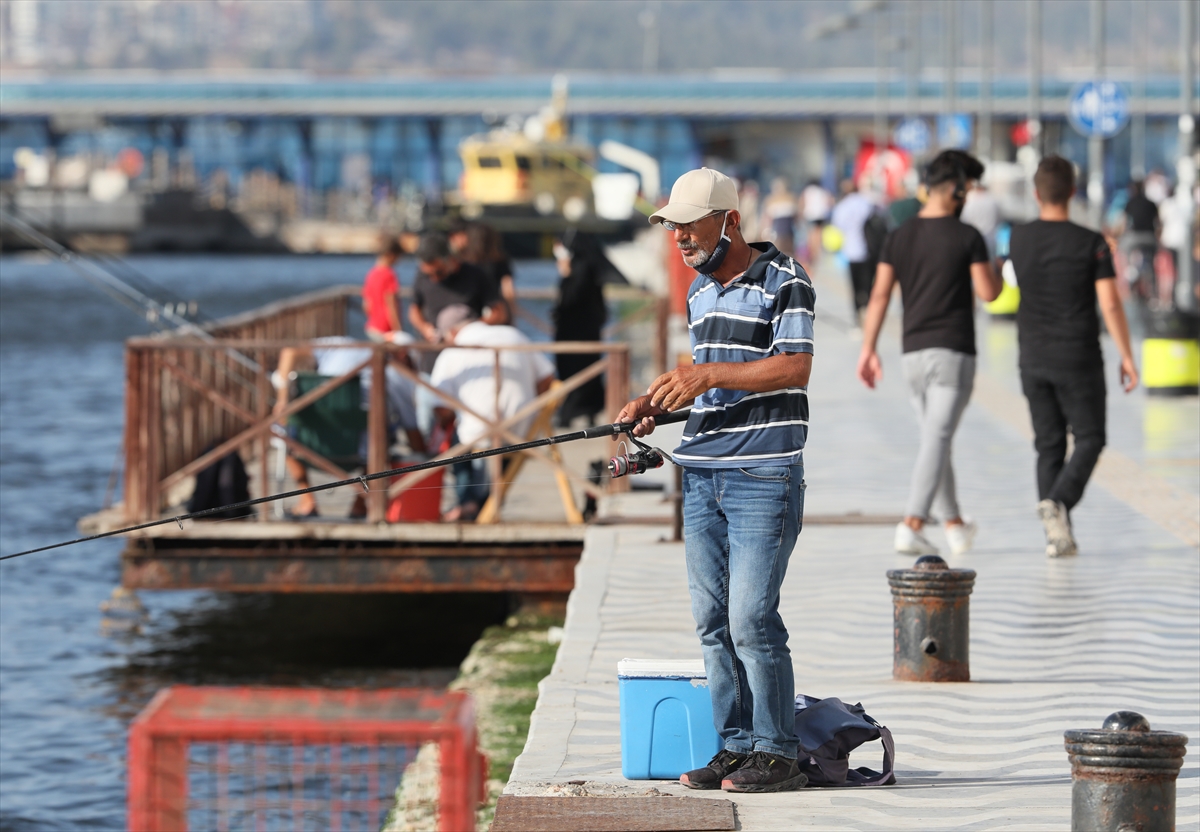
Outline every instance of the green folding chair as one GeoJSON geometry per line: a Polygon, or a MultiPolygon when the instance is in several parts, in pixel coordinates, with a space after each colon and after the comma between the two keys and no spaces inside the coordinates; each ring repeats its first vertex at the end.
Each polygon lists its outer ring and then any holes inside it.
{"type": "MultiPolygon", "coordinates": [[[[361,379],[356,376],[303,409],[289,417],[289,425],[293,427],[295,440],[345,470],[361,467],[365,462],[360,452],[362,436],[368,425],[368,414],[362,407],[361,379]]],[[[328,381],[331,377],[309,372],[296,373],[296,397],[304,395],[328,381]]]]}

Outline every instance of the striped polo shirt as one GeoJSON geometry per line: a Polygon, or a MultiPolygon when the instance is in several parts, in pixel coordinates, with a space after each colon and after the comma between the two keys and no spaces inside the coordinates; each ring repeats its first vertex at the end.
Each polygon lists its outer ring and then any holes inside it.
{"type": "MultiPolygon", "coordinates": [[[[724,286],[711,276],[698,275],[688,291],[688,313],[693,362],[697,364],[713,362],[750,362],[783,353],[813,353],[815,290],[803,267],[768,243],[755,243],[751,246],[762,253],[745,273],[724,286]]],[[[713,468],[799,465],[807,435],[809,412],[806,388],[796,387],[758,393],[713,388],[697,397],[675,457],[683,466],[713,468]]]]}

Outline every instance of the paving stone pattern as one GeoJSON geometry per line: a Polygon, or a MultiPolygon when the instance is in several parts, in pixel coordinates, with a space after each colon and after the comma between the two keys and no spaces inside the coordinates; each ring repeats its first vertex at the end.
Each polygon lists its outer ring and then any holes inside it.
{"type": "MultiPolygon", "coordinates": [[[[1110,390],[1111,454],[1121,463],[1106,480],[1099,474],[1073,516],[1082,553],[1075,559],[1047,560],[1038,520],[1027,415],[1017,387],[1012,324],[981,324],[981,396],[967,409],[954,451],[962,505],[981,525],[975,551],[948,561],[978,571],[971,607],[971,682],[953,685],[892,682],[892,603],[885,572],[912,562],[891,552],[891,528],[879,526],[811,526],[802,532],[783,591],[783,615],[790,629],[798,692],[861,703],[896,735],[898,786],[882,790],[816,790],[736,798],[742,829],[1063,829],[1069,826],[1071,782],[1062,731],[1099,727],[1106,714],[1123,708],[1140,711],[1156,729],[1184,732],[1191,742],[1178,783],[1177,828],[1200,829],[1200,565],[1195,539],[1197,435],[1196,400],[1154,401],[1110,390]]],[[[544,682],[528,744],[510,779],[507,793],[610,796],[654,793],[725,798],[728,794],[689,792],[671,783],[621,778],[616,663],[623,658],[698,658],[680,544],[662,542],[663,528],[612,526],[590,528],[555,669],[544,682]]],[[[817,356],[810,391],[813,413],[806,463],[807,513],[895,514],[902,511],[916,442],[916,430],[900,373],[895,320],[883,335],[885,379],[882,389],[869,393],[852,376],[858,344],[836,314],[842,303],[839,286],[818,283],[818,296],[835,297],[833,314],[818,318],[817,356]]],[[[879,767],[879,745],[856,751],[851,764],[879,767]]]]}

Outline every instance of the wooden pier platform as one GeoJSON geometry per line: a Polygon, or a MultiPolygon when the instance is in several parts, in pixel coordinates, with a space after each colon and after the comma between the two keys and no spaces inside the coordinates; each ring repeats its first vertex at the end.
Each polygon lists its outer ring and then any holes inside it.
{"type": "MultiPolygon", "coordinates": [[[[624,479],[601,484],[589,475],[592,463],[612,455],[613,441],[604,439],[528,450],[509,458],[505,467],[498,456],[489,461],[492,496],[475,523],[387,522],[390,507],[400,506],[400,516],[425,518],[439,513],[424,494],[412,502],[424,508],[404,515],[404,500],[429,487],[425,472],[371,482],[366,494],[350,486],[319,493],[320,519],[286,519],[281,504],[262,503],[250,519],[170,522],[130,534],[122,559],[122,584],[129,589],[208,589],[249,592],[501,592],[563,602],[574,585],[574,571],[583,547],[585,501],[627,488],[624,479]],[[348,519],[350,501],[363,495],[365,518],[348,519]]],[[[313,339],[347,334],[357,288],[337,287],[287,300],[213,324],[205,334],[179,332],[126,342],[125,462],[123,500],[115,507],[80,520],[83,532],[100,533],[187,514],[186,502],[200,473],[231,454],[239,454],[248,474],[251,498],[294,490],[296,483],[283,475],[283,452],[306,463],[313,486],[402,467],[387,424],[384,384],[373,385],[366,410],[362,457],[351,461],[304,444],[282,426],[343,385],[358,384],[363,369],[382,379],[386,366],[440,398],[439,405],[461,412],[470,408],[428,385],[403,358],[404,347],[367,342],[344,344],[368,355],[355,368],[289,399],[276,395],[272,375],[283,349],[312,350],[313,339]]],[[[510,418],[495,421],[479,416],[488,426],[493,445],[510,445],[552,434],[551,416],[567,393],[601,376],[606,389],[605,419],[612,420],[628,399],[633,375],[665,359],[664,349],[640,350],[635,360],[628,342],[602,342],[561,342],[509,346],[500,349],[598,355],[600,359],[572,377],[560,380],[510,418]],[[512,432],[529,417],[533,427],[512,432]]],[[[646,294],[640,312],[624,320],[663,333],[643,312],[662,313],[661,300],[646,294]]],[[[460,445],[441,451],[440,460],[475,449],[460,445]]],[[[416,344],[408,351],[437,350],[436,345],[416,344]]],[[[435,487],[452,489],[448,475],[435,487]]]]}
{"type": "Polygon", "coordinates": [[[186,529],[166,525],[156,536],[133,535],[122,555],[122,585],[132,589],[210,589],[263,592],[451,592],[466,591],[566,594],[574,587],[574,569],[582,551],[584,526],[564,524],[507,524],[496,526],[426,523],[399,524],[260,522],[194,523],[186,529]]]}

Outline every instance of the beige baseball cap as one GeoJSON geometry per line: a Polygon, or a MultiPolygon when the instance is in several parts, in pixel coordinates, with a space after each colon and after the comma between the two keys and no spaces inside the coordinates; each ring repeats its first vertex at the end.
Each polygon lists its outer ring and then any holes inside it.
{"type": "Polygon", "coordinates": [[[675,182],[667,205],[649,217],[649,222],[653,224],[668,221],[681,224],[693,222],[716,211],[737,210],[739,205],[736,185],[732,179],[718,171],[707,168],[701,168],[684,174],[675,182]]]}

